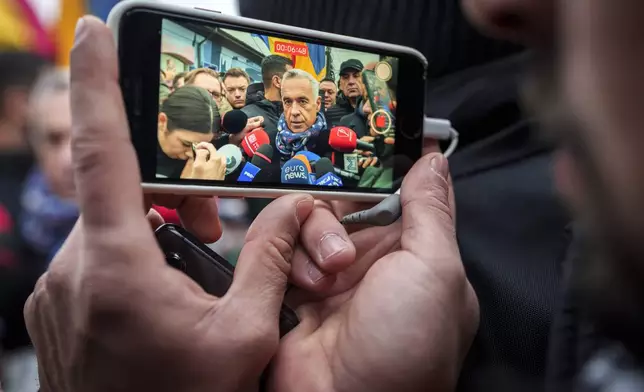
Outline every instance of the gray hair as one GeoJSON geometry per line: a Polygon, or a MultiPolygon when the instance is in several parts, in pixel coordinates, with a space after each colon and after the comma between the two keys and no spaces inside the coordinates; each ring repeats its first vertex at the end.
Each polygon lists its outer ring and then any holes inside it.
{"type": "MultiPolygon", "coordinates": [[[[43,101],[41,100],[49,98],[53,94],[70,91],[70,75],[69,70],[62,68],[49,67],[42,71],[36,81],[30,93],[29,102],[28,122],[29,128],[35,127],[37,120],[40,116],[38,112],[38,105],[43,101]]],[[[30,136],[33,136],[30,128],[29,130],[30,136]]]]}
{"type": "Polygon", "coordinates": [[[319,89],[319,83],[312,75],[305,71],[298,69],[294,68],[284,73],[282,80],[282,87],[285,80],[294,79],[304,79],[308,80],[310,84],[312,89],[313,99],[317,98],[319,89]]]}

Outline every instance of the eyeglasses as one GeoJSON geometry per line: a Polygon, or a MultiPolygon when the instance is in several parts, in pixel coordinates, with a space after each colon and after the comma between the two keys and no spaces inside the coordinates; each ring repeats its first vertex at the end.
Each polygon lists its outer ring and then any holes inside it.
{"type": "Polygon", "coordinates": [[[209,92],[213,98],[213,99],[218,100],[222,97],[222,94],[218,92],[213,91],[209,91],[209,92]]]}

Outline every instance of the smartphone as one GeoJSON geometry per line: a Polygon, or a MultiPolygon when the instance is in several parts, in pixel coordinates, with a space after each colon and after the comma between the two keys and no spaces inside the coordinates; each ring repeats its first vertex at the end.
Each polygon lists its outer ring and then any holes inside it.
{"type": "Polygon", "coordinates": [[[395,137],[395,102],[391,94],[391,88],[387,85],[388,77],[387,75],[391,75],[391,70],[387,71],[390,66],[388,62],[381,62],[376,65],[374,70],[364,70],[362,73],[362,78],[370,105],[372,109],[372,113],[368,121],[370,129],[375,135],[372,136],[395,137]],[[377,73],[380,73],[380,77],[377,73]]]}
{"type": "MultiPolygon", "coordinates": [[[[221,297],[225,295],[233,280],[234,268],[228,261],[200,241],[190,233],[181,227],[173,224],[164,224],[155,231],[156,238],[168,264],[174,268],[184,273],[198,284],[208,293],[217,297],[221,297]]],[[[295,312],[284,304],[281,310],[279,324],[280,336],[283,336],[299,324],[299,320],[295,312]]]]}
{"type": "MultiPolygon", "coordinates": [[[[108,24],[114,33],[118,49],[121,86],[131,131],[131,138],[138,157],[144,192],[272,198],[297,191],[307,192],[317,198],[362,201],[378,201],[395,192],[411,165],[395,165],[387,180],[378,182],[378,186],[362,187],[356,175],[343,168],[342,156],[365,148],[358,140],[364,136],[327,122],[315,84],[327,77],[339,82],[341,65],[350,59],[363,65],[386,62],[395,65],[398,80],[388,84],[395,86],[395,105],[391,105],[388,134],[394,139],[393,154],[400,161],[415,162],[421,157],[424,96],[427,61],[420,52],[410,48],[205,11],[146,1],[120,2],[109,15],[108,24]],[[207,124],[208,105],[190,89],[177,88],[162,103],[159,98],[159,78],[157,70],[168,78],[187,71],[186,84],[206,89],[218,104],[227,99],[217,75],[236,74],[234,82],[246,86],[264,82],[282,85],[288,97],[276,90],[282,102],[265,100],[244,105],[243,97],[233,101],[233,108],[247,113],[249,117],[261,114],[265,120],[261,127],[232,142],[241,152],[240,169],[221,181],[180,177],[193,144],[215,138],[207,124]],[[300,70],[286,78],[308,80],[312,91],[284,87],[300,85],[301,81],[284,79],[284,72],[293,68],[300,70]],[[317,173],[315,162],[323,157],[332,161],[334,171],[317,173]],[[254,154],[263,144],[268,144],[260,154],[254,154]]],[[[364,92],[354,90],[351,99],[361,98],[364,92]]],[[[386,79],[386,73],[375,72],[374,77],[386,79]]],[[[226,79],[227,88],[231,88],[233,79],[226,79]]]]}

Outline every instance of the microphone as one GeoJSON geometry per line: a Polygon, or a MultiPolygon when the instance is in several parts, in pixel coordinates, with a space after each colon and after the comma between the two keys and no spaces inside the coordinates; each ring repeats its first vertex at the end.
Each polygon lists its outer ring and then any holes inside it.
{"type": "Polygon", "coordinates": [[[361,177],[361,176],[355,174],[338,168],[337,167],[333,167],[333,171],[338,175],[344,178],[360,181],[361,177]]]}
{"type": "Polygon", "coordinates": [[[320,156],[312,152],[304,150],[305,151],[300,151],[294,155],[296,156],[301,155],[307,158],[310,163],[315,165],[315,164],[320,158],[320,156]]]}
{"type": "Polygon", "coordinates": [[[263,168],[269,167],[272,163],[273,153],[274,152],[272,146],[269,144],[262,144],[257,150],[251,160],[252,163],[258,167],[263,168]]]}
{"type": "Polygon", "coordinates": [[[241,145],[243,149],[247,156],[252,158],[254,154],[258,149],[261,145],[268,144],[270,145],[270,140],[268,135],[264,129],[260,127],[247,134],[242,141],[241,145]]]}
{"type": "MultiPolygon", "coordinates": [[[[237,181],[240,182],[245,182],[262,181],[257,177],[262,170],[266,171],[270,171],[272,162],[273,150],[272,146],[269,144],[263,144],[258,148],[250,162],[246,162],[237,181]]],[[[261,177],[268,177],[265,175],[261,177]]]]}
{"type": "Polygon", "coordinates": [[[247,114],[242,111],[243,110],[235,109],[225,113],[222,119],[222,126],[225,132],[229,134],[236,134],[241,132],[246,127],[248,120],[247,114]]]}
{"type": "Polygon", "coordinates": [[[318,177],[317,182],[316,180],[315,185],[326,186],[343,186],[342,180],[334,172],[334,168],[332,162],[327,158],[322,158],[315,163],[315,170],[318,177]]]}
{"type": "Polygon", "coordinates": [[[350,153],[357,149],[369,151],[375,151],[375,146],[372,144],[358,140],[355,132],[349,128],[340,126],[331,129],[329,139],[329,144],[334,150],[345,153],[350,153]]]}
{"type": "Polygon", "coordinates": [[[302,161],[306,167],[309,173],[310,181],[311,184],[315,183],[316,178],[310,163],[306,156],[304,155],[297,155],[297,154],[292,158],[302,161]]]}
{"type": "Polygon", "coordinates": [[[310,185],[310,172],[304,162],[298,159],[292,158],[283,165],[281,172],[281,183],[285,184],[298,185],[310,185]]]}
{"type": "Polygon", "coordinates": [[[242,161],[242,157],[241,150],[236,146],[232,144],[226,144],[216,151],[226,157],[226,175],[228,175],[235,171],[240,165],[242,161]]]}

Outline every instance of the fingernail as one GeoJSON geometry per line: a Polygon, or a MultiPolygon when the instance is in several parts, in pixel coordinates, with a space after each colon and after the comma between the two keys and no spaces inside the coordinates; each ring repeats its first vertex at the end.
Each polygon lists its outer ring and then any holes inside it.
{"type": "Polygon", "coordinates": [[[434,154],[430,161],[430,166],[432,170],[438,175],[444,179],[448,179],[447,178],[449,174],[449,169],[447,159],[441,154],[434,154]]]}
{"type": "Polygon", "coordinates": [[[84,17],[83,19],[82,17],[78,19],[76,26],[75,32],[75,36],[76,40],[78,40],[83,32],[85,23],[84,22],[84,17]]]}
{"type": "Polygon", "coordinates": [[[300,210],[302,205],[305,204],[310,204],[311,206],[312,207],[308,207],[304,210],[309,211],[311,210],[314,202],[313,199],[308,198],[306,199],[300,200],[296,205],[296,217],[300,225],[302,224],[304,220],[300,215],[300,210]]]}
{"type": "Polygon", "coordinates": [[[320,243],[320,254],[322,261],[323,261],[347,249],[347,245],[343,238],[336,234],[326,234],[322,239],[320,243]]]}
{"type": "Polygon", "coordinates": [[[309,261],[308,264],[308,274],[310,278],[313,283],[317,283],[318,282],[326,276],[313,262],[309,261]]]}

